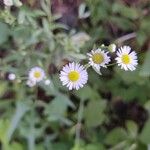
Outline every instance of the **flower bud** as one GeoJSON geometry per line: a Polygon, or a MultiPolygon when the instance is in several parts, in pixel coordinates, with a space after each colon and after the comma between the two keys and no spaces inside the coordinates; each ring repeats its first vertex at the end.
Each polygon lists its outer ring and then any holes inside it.
{"type": "Polygon", "coordinates": [[[44,83],[46,84],[44,85],[50,85],[51,81],[48,79],[46,79],[44,83]]]}
{"type": "Polygon", "coordinates": [[[8,76],[8,79],[12,81],[16,79],[16,75],[12,73],[11,72],[8,76]]]}
{"type": "Polygon", "coordinates": [[[111,44],[108,46],[108,50],[113,53],[114,52],[116,51],[116,45],[115,44],[111,44]]]}

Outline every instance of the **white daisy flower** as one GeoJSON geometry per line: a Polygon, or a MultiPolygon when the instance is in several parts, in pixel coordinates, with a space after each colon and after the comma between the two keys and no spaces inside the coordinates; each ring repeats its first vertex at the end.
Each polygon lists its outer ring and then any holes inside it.
{"type": "Polygon", "coordinates": [[[110,60],[111,61],[109,56],[108,55],[107,56],[108,52],[106,52],[100,49],[96,49],[98,50],[93,50],[89,53],[87,53],[87,54],[89,58],[89,64],[94,68],[99,71],[100,71],[100,67],[106,67],[104,68],[108,67],[105,65],[109,64],[110,60]]]}
{"type": "Polygon", "coordinates": [[[138,65],[137,55],[136,52],[132,51],[131,53],[131,48],[128,46],[124,46],[120,48],[117,52],[117,58],[115,59],[117,62],[119,67],[120,65],[122,70],[123,69],[127,71],[127,70],[131,70],[131,71],[135,70],[137,65],[138,65]]]}
{"type": "Polygon", "coordinates": [[[31,81],[39,82],[43,80],[45,77],[45,73],[43,69],[39,67],[33,67],[29,72],[28,79],[31,81]]]}
{"type": "Polygon", "coordinates": [[[8,79],[12,81],[16,79],[16,75],[14,73],[10,73],[8,76],[8,79]]]}
{"type": "Polygon", "coordinates": [[[9,7],[13,5],[13,1],[11,0],[5,0],[3,1],[6,6],[10,6],[9,7]]]}
{"type": "Polygon", "coordinates": [[[50,85],[51,81],[48,79],[47,78],[44,82],[45,85],[50,85]]]}
{"type": "Polygon", "coordinates": [[[75,62],[71,63],[67,64],[69,65],[65,65],[60,73],[60,79],[62,83],[63,87],[65,84],[69,89],[70,90],[74,89],[78,90],[78,89],[83,87],[87,82],[88,78],[88,74],[86,70],[83,65],[81,65],[77,63],[73,63],[75,62]]]}

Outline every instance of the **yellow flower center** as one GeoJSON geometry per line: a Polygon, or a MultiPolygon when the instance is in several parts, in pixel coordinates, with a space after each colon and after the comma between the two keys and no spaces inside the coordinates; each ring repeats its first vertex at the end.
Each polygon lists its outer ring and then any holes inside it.
{"type": "Polygon", "coordinates": [[[41,72],[37,71],[34,72],[34,77],[36,78],[40,78],[41,76],[41,72]]]}
{"type": "Polygon", "coordinates": [[[128,54],[124,54],[121,59],[123,60],[121,61],[125,64],[129,64],[130,62],[130,58],[128,54]]]}
{"type": "Polygon", "coordinates": [[[71,71],[68,75],[69,80],[73,82],[77,81],[79,79],[80,75],[77,71],[71,71]]]}
{"type": "Polygon", "coordinates": [[[101,64],[104,60],[104,58],[102,54],[100,53],[95,53],[94,55],[93,53],[92,59],[95,64],[101,64]]]}

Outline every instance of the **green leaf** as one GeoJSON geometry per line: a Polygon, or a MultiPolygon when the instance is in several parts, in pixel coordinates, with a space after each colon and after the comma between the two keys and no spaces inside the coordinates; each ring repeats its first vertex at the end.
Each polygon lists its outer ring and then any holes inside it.
{"type": "Polygon", "coordinates": [[[0,44],[2,44],[7,41],[9,34],[9,30],[10,32],[8,25],[2,22],[0,22],[0,44]]]}
{"type": "Polygon", "coordinates": [[[146,77],[150,76],[150,50],[149,50],[146,55],[146,57],[143,65],[140,72],[140,75],[146,77]]]}
{"type": "Polygon", "coordinates": [[[142,46],[146,40],[147,38],[147,32],[146,34],[143,30],[139,30],[138,32],[137,30],[137,41],[140,46],[142,46]]]}
{"type": "Polygon", "coordinates": [[[32,35],[31,31],[32,33],[32,28],[28,28],[28,27],[21,25],[23,26],[17,26],[17,27],[13,29],[12,34],[13,37],[16,43],[21,44],[22,44],[22,48],[29,40],[30,39],[31,39],[32,35]]]}
{"type": "Polygon", "coordinates": [[[106,138],[105,141],[106,144],[114,145],[123,141],[127,139],[127,137],[128,137],[126,132],[124,132],[126,131],[121,128],[116,128],[114,129],[110,132],[108,133],[106,138]]]}
{"type": "Polygon", "coordinates": [[[146,101],[146,103],[144,105],[144,107],[148,112],[150,115],[150,100],[146,101]]]}
{"type": "Polygon", "coordinates": [[[25,114],[28,110],[29,109],[27,105],[25,104],[27,103],[22,102],[18,102],[16,107],[16,111],[13,117],[12,116],[12,120],[11,120],[9,128],[7,133],[8,141],[10,141],[12,136],[14,132],[18,126],[20,121],[25,114]]]}
{"type": "Polygon", "coordinates": [[[120,78],[122,78],[125,83],[131,85],[132,83],[136,83],[143,84],[145,81],[143,77],[139,76],[139,68],[138,68],[134,71],[130,72],[132,71],[128,71],[124,72],[126,71],[119,69],[121,68],[116,67],[117,77],[119,74],[120,78]]]}
{"type": "Polygon", "coordinates": [[[93,101],[95,100],[91,101],[90,101],[88,105],[85,109],[85,122],[88,127],[95,127],[102,124],[105,118],[104,109],[105,111],[106,105],[106,101],[102,100],[93,101]]]}
{"type": "Polygon", "coordinates": [[[69,143],[65,144],[67,143],[61,143],[63,142],[58,143],[58,142],[54,144],[53,145],[53,150],[69,150],[69,143]]]}
{"type": "Polygon", "coordinates": [[[97,143],[93,144],[88,144],[85,148],[85,150],[105,150],[104,146],[102,144],[98,144],[97,143]]]}
{"type": "Polygon", "coordinates": [[[85,100],[90,99],[91,100],[100,99],[100,97],[96,90],[93,89],[89,86],[85,86],[85,87],[75,92],[75,96],[76,94],[80,99],[85,100]]]}
{"type": "Polygon", "coordinates": [[[23,148],[21,144],[16,142],[13,142],[10,146],[10,150],[23,150],[23,148]]]}
{"type": "Polygon", "coordinates": [[[147,37],[150,36],[150,30],[146,30],[148,29],[150,25],[150,21],[148,20],[150,20],[150,16],[148,16],[144,17],[144,18],[141,22],[140,30],[141,30],[146,33],[147,37]]]}
{"type": "Polygon", "coordinates": [[[10,122],[7,120],[0,120],[0,141],[3,143],[7,143],[8,142],[7,139],[6,135],[9,125],[10,122]]]}
{"type": "Polygon", "coordinates": [[[7,83],[6,82],[2,82],[1,80],[0,89],[0,97],[2,97],[5,92],[7,88],[7,83]]]}
{"type": "Polygon", "coordinates": [[[110,19],[111,22],[116,25],[120,28],[126,31],[127,30],[135,28],[134,27],[133,21],[132,23],[130,20],[129,20],[125,18],[120,17],[116,16],[118,17],[114,16],[111,16],[110,19]]]}
{"type": "Polygon", "coordinates": [[[67,55],[70,57],[72,57],[78,60],[81,60],[86,59],[86,56],[83,54],[76,53],[72,52],[68,52],[67,55]]]}
{"type": "Polygon", "coordinates": [[[45,113],[47,116],[49,121],[62,121],[62,122],[67,124],[70,125],[71,123],[66,117],[65,119],[67,108],[70,107],[75,108],[74,104],[64,95],[60,94],[61,95],[56,95],[58,96],[54,98],[53,101],[48,104],[45,109],[45,113]]]}
{"type": "Polygon", "coordinates": [[[136,9],[132,7],[127,7],[126,5],[118,4],[120,3],[115,3],[114,5],[113,3],[112,9],[114,13],[120,13],[121,15],[130,19],[137,19],[139,17],[139,13],[138,13],[137,9],[136,9]]]}
{"type": "Polygon", "coordinates": [[[137,137],[138,131],[138,127],[136,123],[132,121],[127,121],[126,123],[127,129],[129,136],[131,139],[135,139],[137,137]]]}
{"type": "Polygon", "coordinates": [[[148,120],[145,125],[139,137],[141,141],[145,144],[150,144],[150,120],[148,120]]]}

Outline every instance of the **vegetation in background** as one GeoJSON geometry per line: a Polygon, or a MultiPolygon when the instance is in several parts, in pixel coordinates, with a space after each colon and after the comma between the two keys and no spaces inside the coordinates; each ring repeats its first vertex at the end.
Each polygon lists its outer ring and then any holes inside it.
{"type": "Polygon", "coordinates": [[[150,4],[148,0],[87,0],[83,1],[77,0],[58,0],[24,1],[13,0],[13,6],[6,6],[0,0],[0,98],[0,149],[5,150],[146,150],[150,148],[150,119],[149,117],[150,109],[150,32],[149,28],[150,24],[150,4]],[[89,80],[87,85],[83,88],[77,91],[69,91],[61,85],[58,75],[63,66],[69,62],[78,61],[82,64],[86,62],[85,57],[86,53],[91,51],[94,47],[99,47],[103,44],[108,45],[114,43],[119,47],[123,45],[130,45],[138,54],[139,64],[137,70],[132,72],[127,72],[122,70],[116,66],[111,66],[106,70],[102,70],[102,75],[96,74],[94,70],[90,68],[88,71],[89,75],[89,80]],[[48,84],[42,83],[33,87],[29,87],[26,83],[27,78],[30,69],[35,66],[39,66],[44,68],[47,78],[51,82],[48,84]],[[11,80],[13,76],[9,74],[15,74],[15,78],[11,80]]]}

